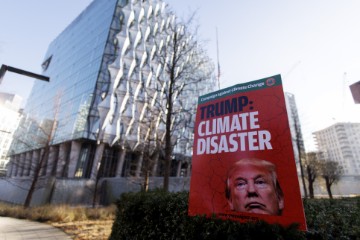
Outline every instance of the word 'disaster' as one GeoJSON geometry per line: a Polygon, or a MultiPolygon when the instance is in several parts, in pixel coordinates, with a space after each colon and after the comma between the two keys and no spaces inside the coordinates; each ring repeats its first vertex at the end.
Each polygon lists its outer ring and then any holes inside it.
{"type": "Polygon", "coordinates": [[[200,122],[197,129],[199,138],[197,140],[197,155],[206,153],[207,154],[213,154],[225,152],[248,151],[248,150],[252,151],[268,149],[272,149],[271,142],[271,135],[269,131],[265,130],[249,131],[250,130],[260,129],[258,118],[258,111],[247,112],[203,121],[200,122]]]}

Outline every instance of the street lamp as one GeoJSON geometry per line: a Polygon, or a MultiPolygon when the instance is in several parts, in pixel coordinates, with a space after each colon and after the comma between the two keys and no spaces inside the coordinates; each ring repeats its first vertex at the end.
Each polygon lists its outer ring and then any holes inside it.
{"type": "Polygon", "coordinates": [[[9,66],[3,64],[1,67],[0,72],[0,85],[1,83],[3,78],[7,70],[8,71],[16,73],[41,80],[46,81],[48,82],[50,78],[49,77],[38,74],[37,74],[27,71],[17,68],[9,66]]]}

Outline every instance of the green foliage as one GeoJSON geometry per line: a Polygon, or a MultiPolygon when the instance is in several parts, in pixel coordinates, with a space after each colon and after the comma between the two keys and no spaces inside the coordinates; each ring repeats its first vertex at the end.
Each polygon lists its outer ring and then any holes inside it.
{"type": "Polygon", "coordinates": [[[201,216],[191,217],[187,216],[188,192],[174,193],[170,193],[159,191],[123,194],[117,204],[118,209],[110,240],[125,239],[204,239],[208,240],[223,239],[298,239],[319,240],[346,239],[353,240],[360,239],[360,198],[324,199],[308,199],[304,200],[304,206],[308,229],[306,233],[298,231],[296,224],[287,228],[277,225],[271,225],[264,222],[241,223],[229,221],[223,221],[218,219],[201,216]]]}
{"type": "Polygon", "coordinates": [[[271,225],[264,222],[257,222],[241,224],[237,222],[229,221],[224,221],[213,218],[207,218],[203,216],[190,217],[187,215],[188,201],[188,192],[175,193],[171,193],[160,191],[153,191],[151,192],[129,193],[123,194],[117,204],[118,208],[117,215],[112,229],[111,240],[124,239],[198,239],[214,240],[221,239],[226,239],[230,240],[235,239],[272,239],[276,240],[289,239],[305,239],[304,233],[297,230],[295,225],[285,228],[279,225],[271,225]]]}
{"type": "Polygon", "coordinates": [[[308,239],[324,240],[339,239],[360,239],[360,198],[345,198],[341,199],[310,199],[304,200],[304,205],[307,224],[309,230],[307,235],[308,239]]]}

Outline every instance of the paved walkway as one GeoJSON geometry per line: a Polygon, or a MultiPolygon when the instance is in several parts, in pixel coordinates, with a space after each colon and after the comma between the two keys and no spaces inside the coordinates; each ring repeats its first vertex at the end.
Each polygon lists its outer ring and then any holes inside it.
{"type": "Polygon", "coordinates": [[[52,226],[48,224],[36,222],[31,221],[5,217],[0,217],[0,240],[26,240],[31,239],[36,240],[40,239],[63,240],[71,240],[70,236],[69,236],[61,230],[52,226]]]}

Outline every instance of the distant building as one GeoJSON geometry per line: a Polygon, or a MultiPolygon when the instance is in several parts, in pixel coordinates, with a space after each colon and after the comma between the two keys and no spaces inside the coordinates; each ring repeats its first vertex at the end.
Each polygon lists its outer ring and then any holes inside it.
{"type": "Polygon", "coordinates": [[[5,93],[1,92],[0,95],[0,176],[4,176],[6,171],[6,165],[10,159],[9,155],[9,151],[13,138],[14,132],[18,126],[21,116],[20,109],[22,98],[15,94],[5,93]]]}
{"type": "Polygon", "coordinates": [[[322,154],[324,160],[329,160],[338,162],[342,166],[344,170],[344,174],[349,176],[354,175],[360,175],[360,123],[347,123],[343,122],[341,123],[337,123],[322,130],[313,133],[315,137],[317,144],[318,149],[322,154]]]}
{"type": "Polygon", "coordinates": [[[200,57],[196,48],[180,57],[174,54],[160,59],[161,55],[174,38],[174,31],[187,37],[176,51],[193,42],[192,38],[183,32],[183,27],[176,26],[176,17],[162,0],[95,0],[50,44],[43,65],[43,74],[50,77],[50,82],[36,81],[24,110],[26,116],[17,132],[32,144],[13,143],[12,164],[8,173],[9,178],[26,178],[33,175],[33,165],[39,163],[42,154],[47,157],[40,175],[44,177],[54,176],[62,179],[93,180],[101,178],[140,178],[147,174],[154,177],[163,176],[164,168],[163,160],[164,152],[160,145],[165,132],[164,117],[166,107],[163,100],[168,84],[163,75],[167,72],[165,62],[180,61],[175,74],[177,78],[189,79],[181,86],[177,86],[179,90],[186,87],[191,91],[185,96],[178,95],[178,91],[173,95],[175,109],[184,109],[184,115],[178,114],[174,118],[188,119],[176,128],[172,140],[176,143],[173,156],[171,177],[185,177],[190,176],[194,115],[185,111],[196,105],[198,96],[213,90],[216,79],[210,76],[213,70],[212,64],[185,75],[177,75],[184,66],[193,66],[193,61],[200,57]],[[200,75],[207,76],[202,83],[191,84],[200,75]],[[50,142],[50,153],[44,153],[47,138],[50,142]],[[144,161],[151,158],[151,167],[144,161]],[[153,112],[154,106],[164,108],[153,112]],[[147,146],[149,155],[143,154],[147,146]],[[153,125],[149,125],[151,118],[153,125]]]}
{"type": "Polygon", "coordinates": [[[300,118],[299,117],[294,94],[286,92],[285,95],[285,100],[286,104],[289,123],[293,147],[294,155],[296,163],[298,175],[301,176],[300,162],[299,157],[299,149],[301,152],[303,160],[304,158],[305,150],[303,138],[301,130],[300,118]]]}

